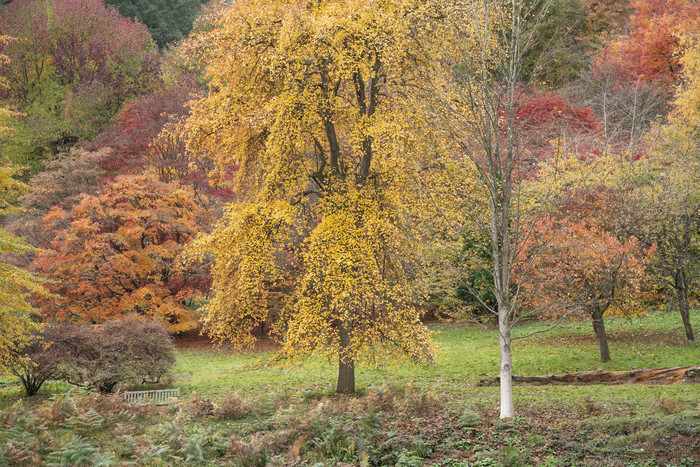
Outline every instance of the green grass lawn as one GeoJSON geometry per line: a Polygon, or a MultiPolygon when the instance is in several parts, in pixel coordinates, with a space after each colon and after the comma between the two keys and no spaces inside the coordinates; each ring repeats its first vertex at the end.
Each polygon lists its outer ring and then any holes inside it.
{"type": "MultiPolygon", "coordinates": [[[[600,362],[596,339],[588,322],[568,323],[530,338],[514,341],[513,352],[515,375],[541,375],[593,370],[623,370],[700,365],[700,346],[685,341],[679,315],[661,311],[635,320],[608,318],[606,323],[610,341],[611,361],[604,364],[600,362]]],[[[389,382],[402,385],[411,382],[417,389],[473,398],[491,398],[498,395],[497,388],[474,387],[481,378],[497,376],[499,371],[499,351],[496,337],[484,329],[464,324],[431,324],[441,350],[436,364],[397,363],[387,360],[372,363],[360,362],[356,368],[356,380],[359,389],[373,388],[389,382]]],[[[234,391],[244,396],[285,394],[330,393],[334,389],[338,363],[310,359],[301,367],[266,366],[274,352],[258,352],[241,355],[232,355],[224,350],[204,349],[180,350],[176,368],[177,384],[185,394],[193,391],[216,399],[234,391]]],[[[558,386],[546,388],[516,388],[516,404],[528,404],[532,400],[547,400],[550,392],[561,394],[564,398],[575,397],[582,393],[609,393],[611,397],[623,396],[635,387],[606,386],[566,388],[558,386]]],[[[682,397],[683,389],[659,386],[641,392],[652,398],[671,392],[682,397]]],[[[516,328],[513,336],[522,336],[546,328],[542,322],[532,322],[516,328]]],[[[695,312],[693,325],[698,329],[700,320],[695,312]]]]}
{"type": "MultiPolygon", "coordinates": [[[[498,420],[498,387],[477,386],[480,379],[498,375],[498,347],[496,338],[486,330],[460,323],[430,324],[441,349],[436,363],[419,365],[383,360],[358,363],[356,379],[360,395],[353,397],[333,395],[338,363],[312,358],[297,368],[266,365],[274,354],[271,350],[236,355],[206,346],[179,349],[174,385],[181,388],[181,401],[173,407],[130,407],[115,398],[72,391],[66,384],[50,383],[35,398],[23,398],[19,387],[6,384],[0,391],[0,465],[223,465],[246,466],[285,465],[437,466],[456,467],[539,465],[700,466],[700,384],[666,384],[514,386],[517,418],[506,421],[498,420]]],[[[537,375],[602,369],[615,370],[700,365],[700,345],[686,342],[678,314],[659,312],[635,320],[607,319],[612,361],[601,365],[595,337],[588,322],[568,323],[512,345],[516,375],[537,375]]],[[[516,328],[516,337],[545,329],[546,323],[532,322],[516,328]]],[[[692,316],[695,329],[700,328],[697,311],[692,316]]]]}

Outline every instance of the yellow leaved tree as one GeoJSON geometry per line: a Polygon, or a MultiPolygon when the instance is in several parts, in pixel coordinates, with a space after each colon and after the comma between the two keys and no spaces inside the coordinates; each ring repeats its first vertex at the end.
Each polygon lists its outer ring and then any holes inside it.
{"type": "MultiPolygon", "coordinates": [[[[8,262],[5,254],[18,254],[34,249],[21,239],[7,232],[4,228],[0,227],[0,330],[0,368],[13,363],[18,351],[28,342],[32,331],[37,330],[37,325],[31,321],[29,316],[34,310],[29,302],[29,297],[33,293],[44,295],[48,293],[41,284],[41,279],[23,269],[17,267],[8,262]]],[[[16,210],[12,203],[21,195],[29,191],[29,187],[13,178],[16,168],[6,167],[0,167],[0,219],[16,210]]]]}
{"type": "Polygon", "coordinates": [[[417,246],[409,233],[408,210],[416,172],[410,156],[416,138],[403,113],[404,95],[422,79],[424,54],[421,41],[431,34],[431,26],[440,13],[424,0],[398,0],[295,2],[260,0],[244,0],[213,13],[189,46],[191,55],[200,59],[211,88],[207,96],[193,103],[187,127],[191,152],[209,154],[216,160],[216,177],[232,175],[240,202],[230,204],[214,232],[196,242],[193,252],[214,257],[215,295],[207,307],[206,330],[218,340],[229,339],[241,347],[253,343],[250,331],[276,310],[280,313],[275,329],[283,344],[279,357],[295,360],[314,352],[339,358],[338,392],[355,392],[354,367],[356,360],[390,347],[413,359],[432,360],[434,346],[413,305],[417,246]]]}

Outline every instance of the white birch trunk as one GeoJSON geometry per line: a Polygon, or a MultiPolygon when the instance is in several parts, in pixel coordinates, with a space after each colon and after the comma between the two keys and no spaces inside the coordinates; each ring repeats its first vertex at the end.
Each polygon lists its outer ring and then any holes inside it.
{"type": "Polygon", "coordinates": [[[511,344],[510,326],[508,308],[503,309],[499,308],[499,336],[500,358],[500,418],[511,418],[515,416],[514,408],[512,382],[513,367],[512,363],[511,344]]]}

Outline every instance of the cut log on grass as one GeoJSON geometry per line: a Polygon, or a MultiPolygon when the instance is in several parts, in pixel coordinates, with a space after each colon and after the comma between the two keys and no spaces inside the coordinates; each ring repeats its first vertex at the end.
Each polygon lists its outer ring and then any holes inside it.
{"type": "MultiPolygon", "coordinates": [[[[607,384],[650,383],[672,384],[681,382],[694,383],[700,383],[700,366],[681,367],[652,369],[638,369],[627,371],[608,371],[600,370],[589,372],[568,373],[560,375],[538,376],[513,376],[513,383],[548,384],[571,384],[575,383],[590,384],[596,384],[600,383],[607,384]]],[[[487,386],[500,384],[499,377],[481,379],[477,386],[487,386]]]]}

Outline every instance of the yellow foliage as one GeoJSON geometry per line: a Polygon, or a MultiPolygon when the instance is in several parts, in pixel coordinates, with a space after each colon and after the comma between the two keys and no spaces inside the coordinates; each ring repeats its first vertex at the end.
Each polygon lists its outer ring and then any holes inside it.
{"type": "Polygon", "coordinates": [[[417,135],[400,109],[411,84],[419,84],[425,55],[422,42],[430,36],[437,6],[423,0],[397,0],[298,2],[247,0],[215,12],[189,46],[190,54],[199,58],[211,88],[207,96],[195,102],[186,128],[192,153],[204,153],[216,159],[215,177],[232,173],[240,202],[229,205],[223,219],[210,235],[200,239],[191,250],[195,256],[213,255],[215,295],[207,307],[206,330],[217,339],[231,339],[239,348],[253,343],[252,328],[281,311],[275,330],[285,344],[281,356],[299,357],[316,350],[339,355],[343,359],[369,354],[377,342],[395,343],[400,353],[417,358],[432,358],[433,345],[412,304],[414,271],[409,268],[418,252],[406,233],[403,218],[415,192],[416,168],[410,156],[417,135]],[[351,341],[341,349],[337,329],[350,328],[351,341]]]}
{"type": "Polygon", "coordinates": [[[213,270],[214,274],[213,289],[217,292],[206,306],[204,324],[210,334],[217,340],[231,340],[235,347],[240,349],[249,346],[254,342],[251,332],[255,326],[266,319],[275,294],[274,289],[280,286],[283,279],[275,260],[275,254],[285,237],[290,210],[287,204],[273,202],[267,205],[242,204],[229,206],[211,235],[199,238],[189,250],[194,254],[211,254],[214,258],[213,270]]]}
{"type": "Polygon", "coordinates": [[[582,157],[576,154],[564,154],[557,158],[553,158],[540,165],[537,179],[530,181],[524,185],[523,190],[530,203],[546,211],[552,198],[564,192],[573,193],[579,191],[595,191],[603,187],[620,190],[628,183],[633,162],[626,157],[615,154],[610,154],[598,156],[582,157]]]}
{"type": "MultiPolygon", "coordinates": [[[[35,311],[29,302],[31,294],[49,295],[42,285],[41,279],[25,270],[5,262],[6,254],[17,254],[34,249],[21,239],[7,232],[4,228],[0,227],[0,327],[3,331],[0,337],[0,369],[11,362],[15,351],[19,350],[27,341],[31,332],[39,327],[29,319],[29,315],[35,311]]],[[[17,211],[12,203],[19,196],[29,191],[28,186],[11,177],[16,173],[16,169],[11,167],[0,167],[0,216],[17,211]]]]}
{"type": "Polygon", "coordinates": [[[329,354],[352,357],[372,352],[374,343],[384,341],[396,344],[404,355],[421,360],[431,360],[435,349],[430,343],[429,332],[420,322],[411,301],[412,295],[411,274],[405,255],[416,247],[396,223],[395,212],[381,194],[368,189],[358,190],[351,183],[344,190],[321,201],[322,220],[305,242],[303,257],[305,269],[293,296],[285,310],[287,327],[282,354],[292,357],[303,356],[317,349],[323,349],[329,354]],[[351,341],[348,347],[341,346],[337,322],[350,323],[351,341]]]}
{"type": "MultiPolygon", "coordinates": [[[[12,136],[12,131],[8,124],[10,119],[18,115],[18,113],[4,107],[0,107],[0,137],[12,136]]],[[[4,77],[0,77],[0,91],[9,88],[9,81],[4,77]]],[[[0,46],[5,46],[12,38],[0,34],[0,46]]],[[[8,63],[9,59],[6,55],[0,53],[0,67],[1,67],[8,63]]]]}
{"type": "Polygon", "coordinates": [[[676,94],[675,107],[675,113],[672,115],[671,120],[682,120],[682,125],[688,133],[696,133],[700,127],[700,33],[693,35],[681,36],[681,46],[684,53],[680,61],[682,66],[683,74],[683,82],[679,87],[676,94]]]}

